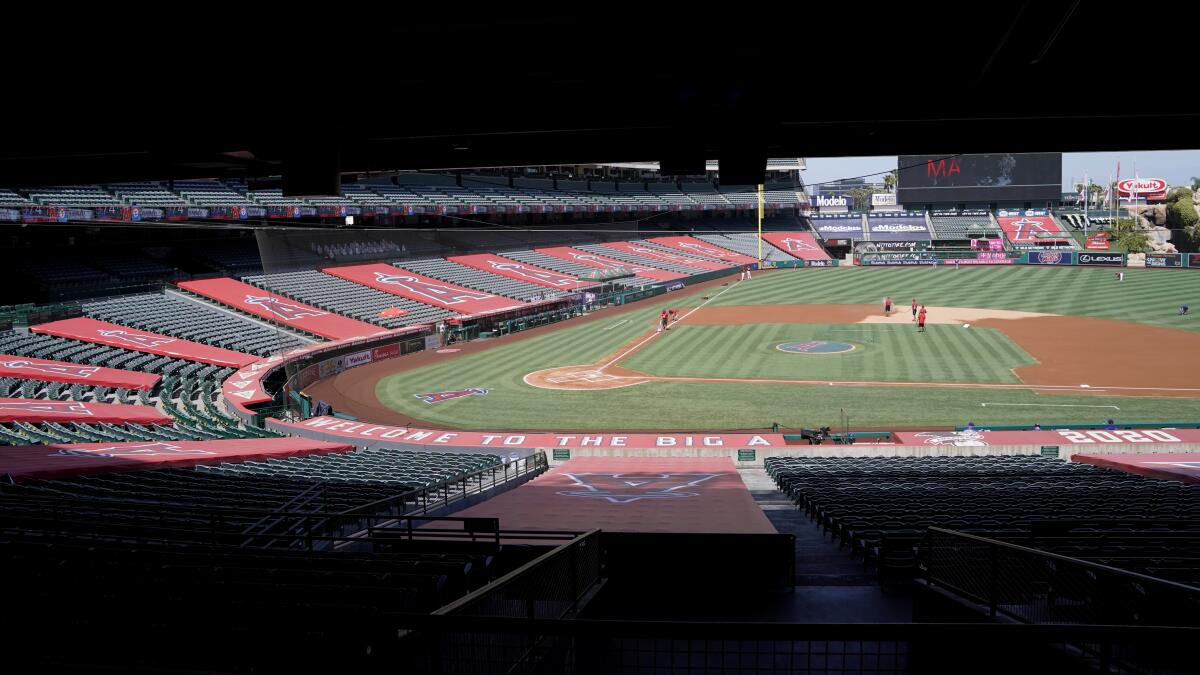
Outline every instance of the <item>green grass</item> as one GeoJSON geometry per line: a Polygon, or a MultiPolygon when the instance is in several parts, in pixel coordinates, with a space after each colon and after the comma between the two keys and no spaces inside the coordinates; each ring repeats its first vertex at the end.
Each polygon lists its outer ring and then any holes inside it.
{"type": "Polygon", "coordinates": [[[991,267],[962,266],[958,271],[950,267],[849,267],[788,270],[763,275],[730,291],[716,301],[716,305],[781,304],[879,304],[888,294],[904,309],[914,295],[925,305],[990,308],[1069,315],[1082,315],[1196,331],[1200,331],[1200,320],[1195,316],[1177,316],[1179,304],[1200,305],[1200,270],[1163,270],[1127,269],[1124,282],[1115,281],[1113,268],[1033,266],[991,267]]]}
{"type": "MultiPolygon", "coordinates": [[[[548,390],[527,386],[521,379],[529,372],[550,367],[593,363],[652,327],[659,311],[667,306],[685,309],[721,292],[719,288],[696,294],[671,294],[613,318],[574,326],[463,357],[457,357],[382,379],[376,389],[380,400],[402,413],[441,424],[476,429],[583,430],[691,430],[764,428],[777,421],[787,428],[836,423],[843,408],[857,427],[920,426],[953,424],[1094,423],[1111,417],[1131,421],[1179,421],[1199,418],[1197,399],[1039,394],[1018,390],[838,387],[780,384],[653,382],[615,390],[592,392],[548,390]],[[428,405],[413,394],[483,386],[492,392],[428,405]],[[1060,406],[1118,406],[1120,410],[1105,408],[1060,406]]],[[[959,270],[934,268],[853,268],[789,270],[765,274],[745,284],[730,284],[713,305],[825,303],[876,303],[888,293],[903,306],[913,295],[930,305],[982,307],[1092,316],[1200,331],[1200,317],[1174,315],[1181,301],[1200,306],[1200,273],[1186,270],[1127,270],[1125,283],[1115,282],[1111,270],[1079,268],[963,268],[959,270]]],[[[954,326],[932,326],[925,336],[895,336],[902,341],[926,336],[930,351],[943,330],[960,336],[939,346],[933,359],[916,355],[877,366],[896,379],[933,380],[934,367],[961,371],[946,378],[1005,377],[979,365],[989,360],[1018,365],[1029,357],[1006,341],[987,340],[985,331],[962,336],[954,326]]],[[[691,344],[687,350],[672,351],[661,364],[677,373],[773,369],[762,352],[737,349],[749,339],[773,346],[771,331],[785,330],[788,342],[803,336],[804,325],[731,327],[755,338],[704,338],[708,328],[683,324],[664,337],[691,344]]],[[[668,341],[657,339],[625,363],[636,368],[643,359],[656,360],[668,341]]],[[[800,369],[821,359],[844,359],[848,355],[806,356],[777,353],[800,369]]],[[[842,379],[886,379],[882,377],[838,377],[842,379]]]]}
{"type": "Polygon", "coordinates": [[[803,380],[1011,383],[1021,382],[1010,369],[1038,363],[998,330],[986,328],[963,329],[956,325],[930,325],[924,334],[907,325],[867,324],[830,325],[822,324],[762,324],[733,326],[679,326],[621,362],[623,366],[651,375],[716,378],[770,378],[803,380]],[[835,354],[801,354],[781,352],[776,346],[786,341],[829,340],[847,342],[856,346],[853,351],[835,354]]]}

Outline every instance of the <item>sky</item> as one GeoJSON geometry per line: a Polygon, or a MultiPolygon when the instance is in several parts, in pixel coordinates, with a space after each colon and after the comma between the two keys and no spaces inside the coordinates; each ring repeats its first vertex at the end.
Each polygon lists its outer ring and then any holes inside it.
{"type": "MultiPolygon", "coordinates": [[[[1076,153],[1064,153],[1063,158],[1063,191],[1071,191],[1075,182],[1082,181],[1085,171],[1093,182],[1105,184],[1110,173],[1115,173],[1116,162],[1121,161],[1121,178],[1133,178],[1135,171],[1143,178],[1162,178],[1172,185],[1190,185],[1192,176],[1200,176],[1200,150],[1182,150],[1178,151],[1151,151],[1076,153]]],[[[816,183],[889,171],[896,168],[898,159],[894,156],[827,158],[806,158],[808,169],[802,173],[805,183],[810,186],[816,183]]],[[[882,183],[882,174],[871,179],[882,183]]]]}

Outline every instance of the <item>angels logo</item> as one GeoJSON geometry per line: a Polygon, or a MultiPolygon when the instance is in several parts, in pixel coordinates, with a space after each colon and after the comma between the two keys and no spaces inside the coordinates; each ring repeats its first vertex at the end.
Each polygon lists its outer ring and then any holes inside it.
{"type": "Polygon", "coordinates": [[[376,281],[383,284],[394,285],[442,304],[457,304],[464,301],[489,299],[495,296],[481,292],[456,289],[448,286],[422,281],[413,276],[400,274],[390,274],[379,272],[375,272],[376,281]]]}
{"type": "Polygon", "coordinates": [[[100,367],[48,362],[38,362],[22,360],[0,361],[0,367],[12,369],[19,369],[51,374],[67,375],[82,378],[86,378],[99,371],[100,367]]]}
{"type": "Polygon", "coordinates": [[[247,295],[244,302],[250,305],[256,305],[286,321],[290,321],[304,317],[314,317],[326,315],[326,312],[289,302],[275,296],[259,296],[247,295]]]}
{"type": "Polygon", "coordinates": [[[567,286],[575,284],[575,280],[561,276],[539,271],[527,269],[522,265],[515,263],[511,263],[497,262],[489,260],[489,263],[493,269],[501,270],[505,270],[518,275],[548,283],[558,286],[567,286]]]}
{"type": "Polygon", "coordinates": [[[1050,230],[1045,226],[1045,222],[1039,219],[1022,218],[1010,224],[1016,228],[1013,237],[1013,241],[1030,240],[1034,238],[1034,232],[1048,233],[1050,230]]]}
{"type": "Polygon", "coordinates": [[[797,251],[816,251],[817,247],[807,241],[789,238],[786,238],[779,241],[784,245],[786,251],[790,252],[797,251]]]}
{"type": "Polygon", "coordinates": [[[965,430],[958,432],[924,432],[915,434],[916,437],[924,438],[925,445],[967,447],[981,447],[989,445],[981,432],[965,430]]]}
{"type": "Polygon", "coordinates": [[[561,496],[603,499],[613,504],[624,504],[644,500],[662,500],[695,497],[701,494],[693,489],[720,474],[709,473],[564,473],[565,477],[573,481],[575,489],[557,492],[561,496]]]}
{"type": "Polygon", "coordinates": [[[676,261],[687,261],[687,259],[681,256],[670,253],[659,251],[646,247],[630,246],[630,250],[647,257],[676,261]]]}
{"type": "Polygon", "coordinates": [[[655,271],[655,268],[647,267],[642,265],[623,263],[616,263],[610,262],[600,256],[588,254],[571,253],[570,255],[577,260],[584,261],[591,261],[598,264],[605,269],[618,269],[622,267],[634,273],[646,271],[655,271]]]}
{"type": "Polygon", "coordinates": [[[1064,254],[1059,252],[1039,252],[1036,257],[1039,262],[1045,264],[1059,264],[1063,262],[1064,254]]]}
{"type": "Polygon", "coordinates": [[[713,248],[707,247],[701,244],[681,242],[678,244],[679,248],[686,249],[690,249],[694,252],[711,257],[723,258],[728,257],[732,254],[725,253],[713,248]]]}
{"type": "Polygon", "coordinates": [[[67,456],[112,458],[120,456],[137,456],[215,454],[210,451],[198,449],[185,449],[180,446],[162,442],[125,445],[91,449],[64,447],[48,456],[67,456]]]}
{"type": "Polygon", "coordinates": [[[424,393],[414,394],[414,396],[421,399],[428,404],[433,404],[448,400],[459,398],[472,395],[486,395],[491,390],[486,388],[467,388],[469,389],[430,393],[424,393]]]}
{"type": "Polygon", "coordinates": [[[170,343],[175,341],[175,339],[162,336],[136,333],[124,330],[117,330],[101,330],[97,331],[99,335],[113,339],[117,341],[126,343],[146,348],[151,348],[170,343]]]}
{"type": "Polygon", "coordinates": [[[83,402],[73,401],[0,401],[0,410],[8,410],[54,414],[92,415],[92,411],[83,402]]]}

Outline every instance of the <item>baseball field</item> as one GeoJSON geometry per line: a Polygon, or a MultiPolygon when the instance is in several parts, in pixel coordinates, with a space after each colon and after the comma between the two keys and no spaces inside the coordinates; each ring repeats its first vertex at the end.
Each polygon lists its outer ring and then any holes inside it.
{"type": "Polygon", "coordinates": [[[845,412],[854,428],[929,428],[962,425],[1096,423],[1112,418],[1125,422],[1164,422],[1200,419],[1200,316],[1178,316],[1178,305],[1200,301],[1200,274],[1187,271],[1127,270],[1124,281],[1116,281],[1112,270],[1071,267],[964,267],[820,268],[766,271],[749,281],[721,280],[550,327],[470,344],[452,353],[427,352],[349,370],[310,387],[308,394],[330,401],[336,409],[371,421],[486,430],[730,430],[837,425],[845,412]],[[909,308],[912,298],[928,308],[926,332],[918,332],[909,308]],[[679,319],[665,332],[655,330],[659,313],[673,307],[679,319]],[[470,389],[476,392],[429,403],[426,394],[470,389]],[[891,296],[897,311],[884,317],[882,299],[891,296]]]}

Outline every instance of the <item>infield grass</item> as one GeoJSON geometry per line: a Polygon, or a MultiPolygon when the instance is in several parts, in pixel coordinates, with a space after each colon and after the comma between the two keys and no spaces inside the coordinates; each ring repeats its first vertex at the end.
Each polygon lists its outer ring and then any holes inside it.
{"type": "MultiPolygon", "coordinates": [[[[582,430],[706,430],[759,429],[778,422],[786,428],[836,424],[843,409],[856,427],[911,427],[957,424],[1095,423],[1111,417],[1130,422],[1182,421],[1200,418],[1200,398],[1041,394],[1028,391],[975,388],[857,387],[657,381],[614,390],[570,391],[541,389],[523,383],[525,374],[550,367],[595,363],[651,329],[660,310],[671,306],[685,311],[716,295],[711,305],[876,303],[889,293],[903,307],[913,295],[928,305],[994,308],[1092,316],[1200,331],[1200,316],[1177,317],[1176,308],[1183,301],[1200,307],[1200,270],[1127,270],[1125,282],[1114,281],[1111,270],[1080,268],[963,268],[859,268],[786,270],[761,275],[752,281],[694,293],[669,294],[638,309],[584,325],[565,324],[561,330],[393,375],[380,381],[376,392],[381,401],[402,413],[441,424],[475,429],[582,430]],[[414,394],[484,386],[491,392],[427,405],[414,394]]],[[[930,338],[924,345],[932,347],[946,330],[944,350],[850,366],[846,355],[806,356],[771,352],[775,342],[793,341],[818,328],[799,324],[727,327],[689,326],[684,321],[668,334],[691,346],[659,355],[669,341],[655,339],[623,365],[695,373],[773,372],[777,368],[854,368],[874,375],[831,379],[986,381],[1012,381],[987,361],[1003,363],[1003,371],[1029,357],[1006,340],[988,339],[986,331],[934,325],[926,335],[898,339],[930,338]],[[726,340],[707,328],[748,332],[726,340]]],[[[887,327],[883,324],[858,324],[847,328],[887,327]]]]}

